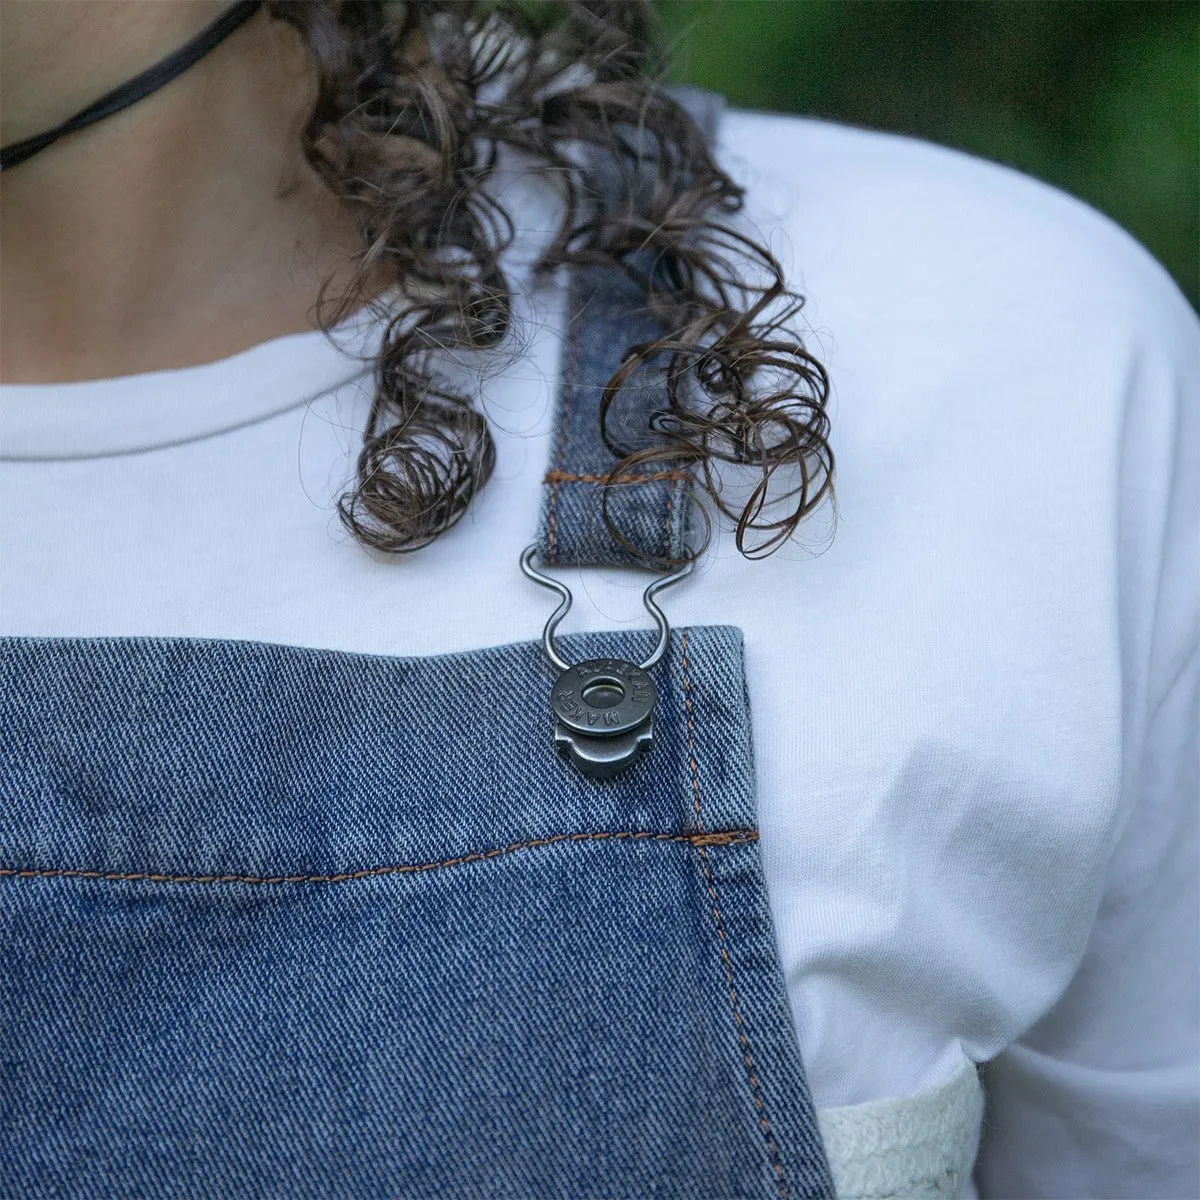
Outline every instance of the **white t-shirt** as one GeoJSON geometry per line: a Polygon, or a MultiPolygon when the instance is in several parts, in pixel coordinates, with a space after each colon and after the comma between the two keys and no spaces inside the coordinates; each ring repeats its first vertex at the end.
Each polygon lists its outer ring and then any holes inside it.
{"type": "MultiPolygon", "coordinates": [[[[1198,1044],[1198,611],[1200,607],[1200,323],[1163,271],[1128,235],[1082,204],[1011,171],[915,141],[795,118],[730,112],[721,124],[721,160],[749,189],[747,222],[764,236],[808,301],[806,343],[831,370],[839,520],[825,507],[801,527],[799,540],[761,563],[742,560],[725,529],[691,579],[662,597],[673,624],[730,623],[744,630],[756,757],[761,848],[784,969],[812,1093],[821,1110],[913,1094],[950,1080],[964,1061],[991,1062],[976,1181],[982,1196],[1197,1196],[1198,1044]]],[[[518,571],[519,552],[534,539],[564,327],[560,287],[518,298],[519,335],[504,352],[460,368],[496,431],[499,466],[464,521],[421,553],[389,560],[363,551],[339,525],[332,503],[351,478],[371,384],[360,363],[315,333],[282,338],[201,367],[85,383],[0,388],[0,633],[22,635],[177,635],[258,640],[395,655],[426,655],[538,638],[550,604],[518,571]]],[[[562,573],[577,599],[564,631],[642,625],[643,573],[586,568],[562,573]]],[[[552,217],[552,197],[515,169],[499,184],[527,234],[511,256],[516,277],[552,217]]]]}

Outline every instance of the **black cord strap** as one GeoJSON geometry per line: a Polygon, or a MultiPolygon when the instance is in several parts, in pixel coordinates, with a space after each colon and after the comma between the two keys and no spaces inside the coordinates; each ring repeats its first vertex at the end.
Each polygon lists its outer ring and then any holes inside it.
{"type": "Polygon", "coordinates": [[[0,148],[0,170],[16,166],[59,139],[108,117],[137,102],[170,82],[211,51],[252,16],[260,6],[261,0],[240,0],[188,42],[151,67],[115,89],[53,129],[0,148]]]}

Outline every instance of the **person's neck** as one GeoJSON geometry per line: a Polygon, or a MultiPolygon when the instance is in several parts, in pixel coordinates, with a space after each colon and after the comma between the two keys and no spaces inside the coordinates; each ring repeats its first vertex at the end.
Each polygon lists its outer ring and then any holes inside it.
{"type": "MultiPolygon", "coordinates": [[[[0,381],[12,383],[66,382],[187,366],[225,357],[268,339],[313,328],[309,313],[325,276],[346,280],[358,241],[350,221],[301,157],[300,131],[315,92],[308,56],[292,28],[260,11],[203,60],[145,100],[54,145],[0,176],[0,381]]],[[[4,145],[51,127],[182,44],[220,13],[229,1],[43,0],[3,4],[0,128],[4,145]]]]}

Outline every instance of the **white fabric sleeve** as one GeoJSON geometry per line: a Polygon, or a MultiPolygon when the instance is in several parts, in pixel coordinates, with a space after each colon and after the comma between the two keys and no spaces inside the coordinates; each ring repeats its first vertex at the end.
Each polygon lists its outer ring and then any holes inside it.
{"type": "Polygon", "coordinates": [[[1186,1200],[1200,1196],[1200,864],[1198,860],[1198,811],[1200,807],[1200,651],[1200,322],[1164,274],[1140,252],[1133,271],[1117,261],[1133,326],[1116,463],[1116,513],[1122,713],[1121,801],[1104,890],[1082,960],[1063,995],[1033,1027],[982,1070],[987,1107],[974,1180],[982,1198],[1135,1197],[1139,1200],[1186,1200]]]}

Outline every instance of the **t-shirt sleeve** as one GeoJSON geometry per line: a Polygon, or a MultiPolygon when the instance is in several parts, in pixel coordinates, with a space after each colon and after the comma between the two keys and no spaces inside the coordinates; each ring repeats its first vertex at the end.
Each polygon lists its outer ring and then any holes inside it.
{"type": "Polygon", "coordinates": [[[1184,1200],[1200,1196],[1200,860],[1197,853],[1200,786],[1200,322],[1174,287],[1140,251],[1129,281],[1129,310],[1135,329],[1115,464],[1119,575],[1116,585],[1122,680],[1122,792],[1104,889],[1082,960],[1065,991],[1031,1029],[984,1068],[986,1112],[974,1179],[981,1197],[1135,1197],[1139,1200],[1184,1200]]]}

